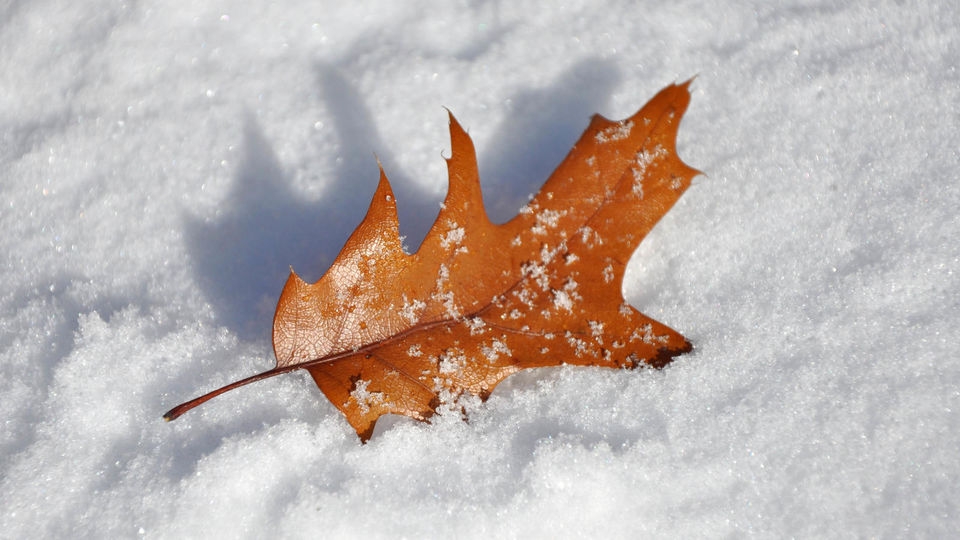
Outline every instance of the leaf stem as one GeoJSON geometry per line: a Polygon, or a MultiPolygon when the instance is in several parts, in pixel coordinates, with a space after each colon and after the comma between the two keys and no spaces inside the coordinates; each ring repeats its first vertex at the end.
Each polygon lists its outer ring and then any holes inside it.
{"type": "Polygon", "coordinates": [[[304,367],[301,365],[290,365],[282,367],[276,367],[267,371],[234,382],[220,388],[176,406],[163,415],[165,421],[171,421],[177,418],[186,412],[221,394],[242,386],[304,367]]]}

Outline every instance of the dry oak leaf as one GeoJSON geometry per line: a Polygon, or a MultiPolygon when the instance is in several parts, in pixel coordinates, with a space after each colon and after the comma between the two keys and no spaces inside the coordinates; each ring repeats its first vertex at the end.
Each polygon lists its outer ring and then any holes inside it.
{"type": "Polygon", "coordinates": [[[659,368],[693,347],[680,333],[640,313],[625,302],[620,289],[626,263],[642,239],[678,199],[699,172],[683,163],[675,151],[677,130],[690,99],[689,82],[666,87],[632,117],[615,123],[596,114],[584,134],[538,193],[512,220],[500,225],[492,224],[484,211],[473,142],[450,114],[449,190],[439,215],[416,254],[405,254],[399,235],[395,198],[383,170],[367,214],[323,277],[311,285],[292,272],[281,294],[274,319],[273,338],[277,367],[224,387],[172,409],[164,417],[169,420],[219,394],[242,385],[296,369],[305,369],[365,442],[370,437],[379,416],[390,413],[425,420],[445,404],[454,404],[465,391],[485,399],[500,381],[522,369],[568,364],[626,368],[648,365],[659,368]]]}

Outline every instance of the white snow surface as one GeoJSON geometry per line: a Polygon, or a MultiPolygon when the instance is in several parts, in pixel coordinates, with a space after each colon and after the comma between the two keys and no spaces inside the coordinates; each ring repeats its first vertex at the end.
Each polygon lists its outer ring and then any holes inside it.
{"type": "Polygon", "coordinates": [[[607,0],[546,4],[535,2],[157,2],[5,1],[0,18],[0,538],[486,538],[951,537],[960,528],[960,293],[960,35],[956,2],[642,2],[607,0]],[[169,424],[160,418],[168,408],[220,385],[273,367],[270,331],[273,308],[291,265],[310,282],[321,276],[367,208],[381,161],[395,187],[405,242],[415,250],[437,212],[446,187],[447,106],[470,132],[477,147],[487,206],[495,220],[505,221],[538,189],[596,112],[616,120],[629,116],[665,85],[694,77],[692,102],[679,132],[679,154],[704,173],[642,244],[629,265],[623,290],[632,305],[684,333],[697,348],[662,371],[564,367],[526,372],[507,379],[486,403],[468,402],[469,423],[448,412],[429,423],[384,419],[366,446],[302,371],[225,394],[169,424]]]}

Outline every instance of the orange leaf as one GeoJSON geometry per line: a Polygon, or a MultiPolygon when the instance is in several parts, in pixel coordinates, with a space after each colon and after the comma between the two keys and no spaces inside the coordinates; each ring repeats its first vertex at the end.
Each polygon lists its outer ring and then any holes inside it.
{"type": "Polygon", "coordinates": [[[307,369],[316,383],[364,440],[369,438],[380,415],[391,413],[425,420],[444,403],[454,403],[464,391],[486,398],[502,379],[522,369],[568,364],[631,368],[641,365],[661,367],[692,347],[681,334],[628,306],[620,292],[625,265],[641,240],[680,197],[698,171],[681,162],[674,145],[680,120],[689,102],[688,83],[668,86],[632,117],[615,123],[596,114],[584,134],[535,197],[509,223],[491,224],[484,210],[473,143],[450,114],[452,157],[448,160],[449,190],[437,219],[416,254],[406,254],[401,245],[394,195],[383,171],[369,211],[324,276],[314,284],[306,283],[292,271],[278,302],[272,333],[277,367],[178,406],[164,416],[168,420],[232,388],[295,369],[307,369]]]}

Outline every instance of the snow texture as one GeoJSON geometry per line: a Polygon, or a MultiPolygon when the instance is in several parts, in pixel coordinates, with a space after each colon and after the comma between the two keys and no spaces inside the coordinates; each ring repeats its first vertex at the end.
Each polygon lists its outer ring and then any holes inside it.
{"type": "Polygon", "coordinates": [[[5,2],[0,11],[0,276],[0,536],[8,538],[246,538],[809,537],[946,538],[960,528],[960,356],[951,344],[960,342],[960,70],[960,10],[956,2],[681,2],[575,1],[549,7],[537,2],[75,2],[5,2]],[[403,231],[414,249],[437,214],[446,183],[447,106],[469,130],[476,143],[487,206],[494,221],[506,221],[535,192],[596,113],[625,119],[666,84],[693,76],[693,99],[678,136],[680,157],[705,172],[641,246],[626,272],[625,291],[631,305],[683,332],[697,348],[661,372],[560,367],[509,378],[485,404],[468,401],[469,424],[450,411],[425,424],[391,417],[365,446],[302,371],[223,395],[170,424],[160,418],[169,407],[225,383],[273,367],[269,335],[274,305],[292,264],[309,282],[319,278],[366,210],[378,179],[376,154],[393,182],[403,231]]]}

